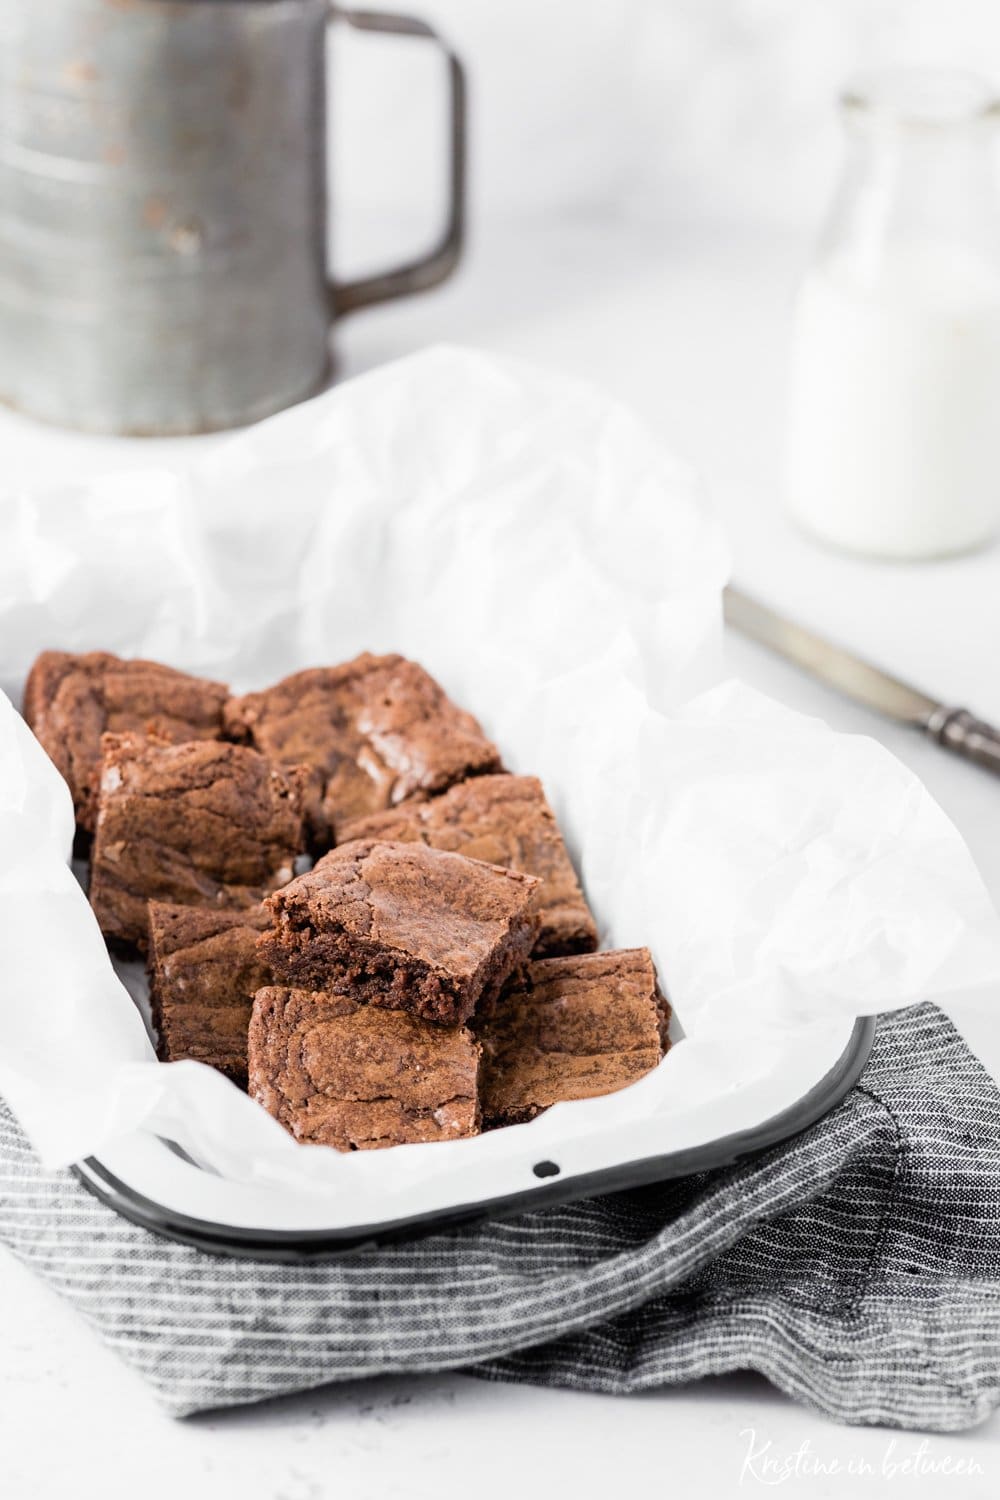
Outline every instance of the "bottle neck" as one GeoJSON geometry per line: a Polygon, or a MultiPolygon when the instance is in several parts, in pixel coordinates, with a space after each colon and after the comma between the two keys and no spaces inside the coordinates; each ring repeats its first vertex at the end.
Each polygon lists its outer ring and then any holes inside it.
{"type": "Polygon", "coordinates": [[[941,133],[850,133],[842,178],[819,250],[824,259],[835,257],[857,277],[873,281],[881,275],[887,256],[930,255],[983,259],[1000,270],[1000,219],[993,136],[989,131],[972,130],[941,133]]]}

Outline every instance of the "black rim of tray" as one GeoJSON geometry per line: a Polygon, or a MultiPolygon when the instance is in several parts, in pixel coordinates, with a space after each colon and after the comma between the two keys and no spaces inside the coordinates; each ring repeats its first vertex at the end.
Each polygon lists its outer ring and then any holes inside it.
{"type": "Polygon", "coordinates": [[[222,1225],[171,1210],[122,1182],[94,1156],[73,1168],[80,1180],[99,1199],[127,1219],[159,1235],[211,1253],[274,1261],[299,1262],[319,1260],[353,1250],[401,1241],[581,1199],[614,1193],[728,1166],[801,1133],[837,1105],[858,1080],[869,1057],[875,1032],[874,1017],[858,1018],[843,1053],[826,1075],[792,1106],[749,1130],[735,1133],[697,1147],[654,1157],[642,1158],[589,1173],[560,1177],[557,1164],[543,1160],[535,1166],[539,1186],[468,1205],[459,1205],[374,1225],[322,1230],[275,1230],[222,1225]]]}

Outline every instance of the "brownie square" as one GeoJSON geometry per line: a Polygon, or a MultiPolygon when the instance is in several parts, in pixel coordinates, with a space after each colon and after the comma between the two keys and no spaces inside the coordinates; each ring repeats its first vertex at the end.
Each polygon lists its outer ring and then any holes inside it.
{"type": "Polygon", "coordinates": [[[259,939],[261,954],[280,983],[304,989],[335,989],[355,1001],[408,1012],[444,1025],[460,1025],[482,1004],[491,1004],[510,975],[527,960],[537,934],[536,892],[539,882],[532,877],[417,843],[362,841],[340,845],[315,866],[266,900],[274,925],[259,939]]]}
{"type": "Polygon", "coordinates": [[[318,788],[309,810],[316,848],[328,848],[338,821],[385,809],[412,797],[433,795],[468,776],[502,769],[499,753],[470,714],[457,707],[424,668],[397,655],[376,656],[366,653],[343,665],[303,670],[265,690],[230,700],[224,712],[227,731],[233,739],[249,743],[274,761],[309,766],[317,772],[318,788]]]}
{"type": "Polygon", "coordinates": [[[668,1045],[669,1006],[660,992],[652,958],[647,948],[546,959],[529,964],[526,978],[508,988],[491,1015],[476,1027],[484,1049],[481,1086],[483,1118],[487,1127],[528,1121],[556,1102],[581,1099],[613,1092],[632,1083],[657,1066],[668,1045]]]}
{"type": "Polygon", "coordinates": [[[269,919],[262,905],[238,911],[149,902],[148,971],[153,1022],[158,1034],[158,1055],[163,1062],[192,1059],[214,1066],[245,1090],[247,1083],[247,1036],[254,994],[270,982],[270,974],[257,952],[256,941],[269,919]]]}
{"type": "Polygon", "coordinates": [[[124,660],[106,651],[78,654],[45,650],[34,662],[26,683],[23,706],[25,720],[71,788],[79,828],[92,833],[96,821],[102,733],[153,732],[158,739],[173,742],[220,738],[223,732],[222,711],[229,694],[228,687],[146,660],[124,660]]]}
{"type": "Polygon", "coordinates": [[[295,857],[303,845],[303,796],[301,772],[275,767],[251,748],[205,740],[164,747],[133,736],[106,736],[104,740],[98,816],[91,863],[90,900],[105,936],[122,944],[146,946],[148,900],[226,908],[250,907],[276,887],[293,878],[295,857]]]}
{"type": "Polygon", "coordinates": [[[407,1143],[440,1141],[475,1135],[479,1124],[477,1077],[480,1048],[468,1029],[432,1027],[402,1012],[374,1010],[337,993],[268,987],[256,994],[249,1031],[249,1086],[251,1095],[300,1141],[328,1145],[340,1150],[370,1149],[407,1143]]]}
{"type": "Polygon", "coordinates": [[[505,775],[484,775],[460,783],[430,801],[410,803],[341,825],[338,831],[342,839],[375,839],[399,842],[416,841],[533,875],[542,881],[535,899],[541,922],[534,952],[538,958],[594,950],[598,944],[596,928],[555,818],[537,777],[505,775]]]}

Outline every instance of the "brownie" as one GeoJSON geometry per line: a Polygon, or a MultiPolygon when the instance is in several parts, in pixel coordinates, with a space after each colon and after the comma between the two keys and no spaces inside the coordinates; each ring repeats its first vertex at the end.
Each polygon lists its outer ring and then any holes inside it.
{"type": "Polygon", "coordinates": [[[271,977],[256,949],[256,940],[269,918],[261,905],[239,911],[149,902],[148,968],[153,1022],[158,1034],[158,1056],[165,1062],[191,1059],[212,1065],[245,1089],[247,1085],[247,1035],[254,995],[271,977]]]}
{"type": "Polygon", "coordinates": [[[309,871],[266,899],[274,926],[259,939],[260,950],[278,982],[304,989],[336,989],[355,1001],[408,1012],[444,1025],[459,1025],[469,1018],[478,1004],[491,1004],[507,979],[528,959],[537,933],[535,894],[539,882],[530,876],[420,844],[362,840],[338,846],[309,871]]]}
{"type": "Polygon", "coordinates": [[[534,951],[537,958],[594,950],[597,945],[596,928],[552,811],[537,777],[505,775],[484,775],[462,782],[428,802],[414,802],[341,825],[339,835],[346,840],[365,838],[395,841],[416,841],[537,876],[542,883],[535,897],[541,922],[534,951]]]}
{"type": "Polygon", "coordinates": [[[642,948],[539,960],[529,965],[526,978],[507,989],[492,1014],[476,1027],[483,1047],[481,1090],[484,1124],[494,1126],[525,1122],[557,1102],[607,1094],[629,1085],[657,1066],[668,1043],[669,1006],[661,994],[650,952],[642,948]]]}
{"type": "Polygon", "coordinates": [[[477,1134],[479,1119],[477,1081],[480,1047],[467,1028],[432,1027],[400,1011],[373,1010],[337,993],[270,987],[257,992],[249,1032],[249,1086],[251,1095],[300,1141],[329,1145],[341,1150],[370,1149],[406,1143],[448,1140],[477,1134]]]}
{"type": "Polygon", "coordinates": [[[105,735],[98,815],[91,864],[90,900],[105,936],[122,944],[146,946],[148,900],[222,908],[248,907],[293,877],[295,856],[303,844],[303,794],[301,773],[276,767],[251,748],[213,741],[195,741],[165,747],[130,735],[105,735]]]}
{"type": "Polygon", "coordinates": [[[79,828],[92,833],[96,821],[102,733],[153,731],[159,739],[174,742],[221,738],[223,730],[222,712],[230,691],[225,685],[192,676],[152,661],[122,659],[108,652],[77,654],[46,650],[34,661],[25,686],[23,713],[26,721],[70,787],[79,828]]]}
{"type": "Polygon", "coordinates": [[[249,743],[275,761],[313,767],[319,784],[309,810],[316,848],[328,848],[337,822],[388,808],[408,799],[436,794],[464,777],[502,769],[498,752],[471,715],[457,707],[424,668],[397,655],[376,656],[366,653],[343,665],[300,671],[264,691],[229,700],[224,712],[227,731],[232,738],[249,743]]]}

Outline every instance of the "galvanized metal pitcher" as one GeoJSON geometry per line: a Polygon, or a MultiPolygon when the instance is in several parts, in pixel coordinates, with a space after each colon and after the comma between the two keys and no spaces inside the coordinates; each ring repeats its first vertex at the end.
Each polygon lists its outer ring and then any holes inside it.
{"type": "Polygon", "coordinates": [[[0,7],[0,400],[41,418],[92,431],[138,434],[191,433],[247,423],[309,395],[329,377],[331,322],[348,311],[438,284],[455,268],[462,243],[465,170],[465,90],[460,62],[423,22],[399,16],[335,8],[324,0],[5,0],[0,7]],[[430,39],[446,52],[450,94],[450,207],[444,235],[429,255],[392,271],[346,285],[332,282],[327,267],[326,28],[337,17],[359,28],[430,39]]]}

